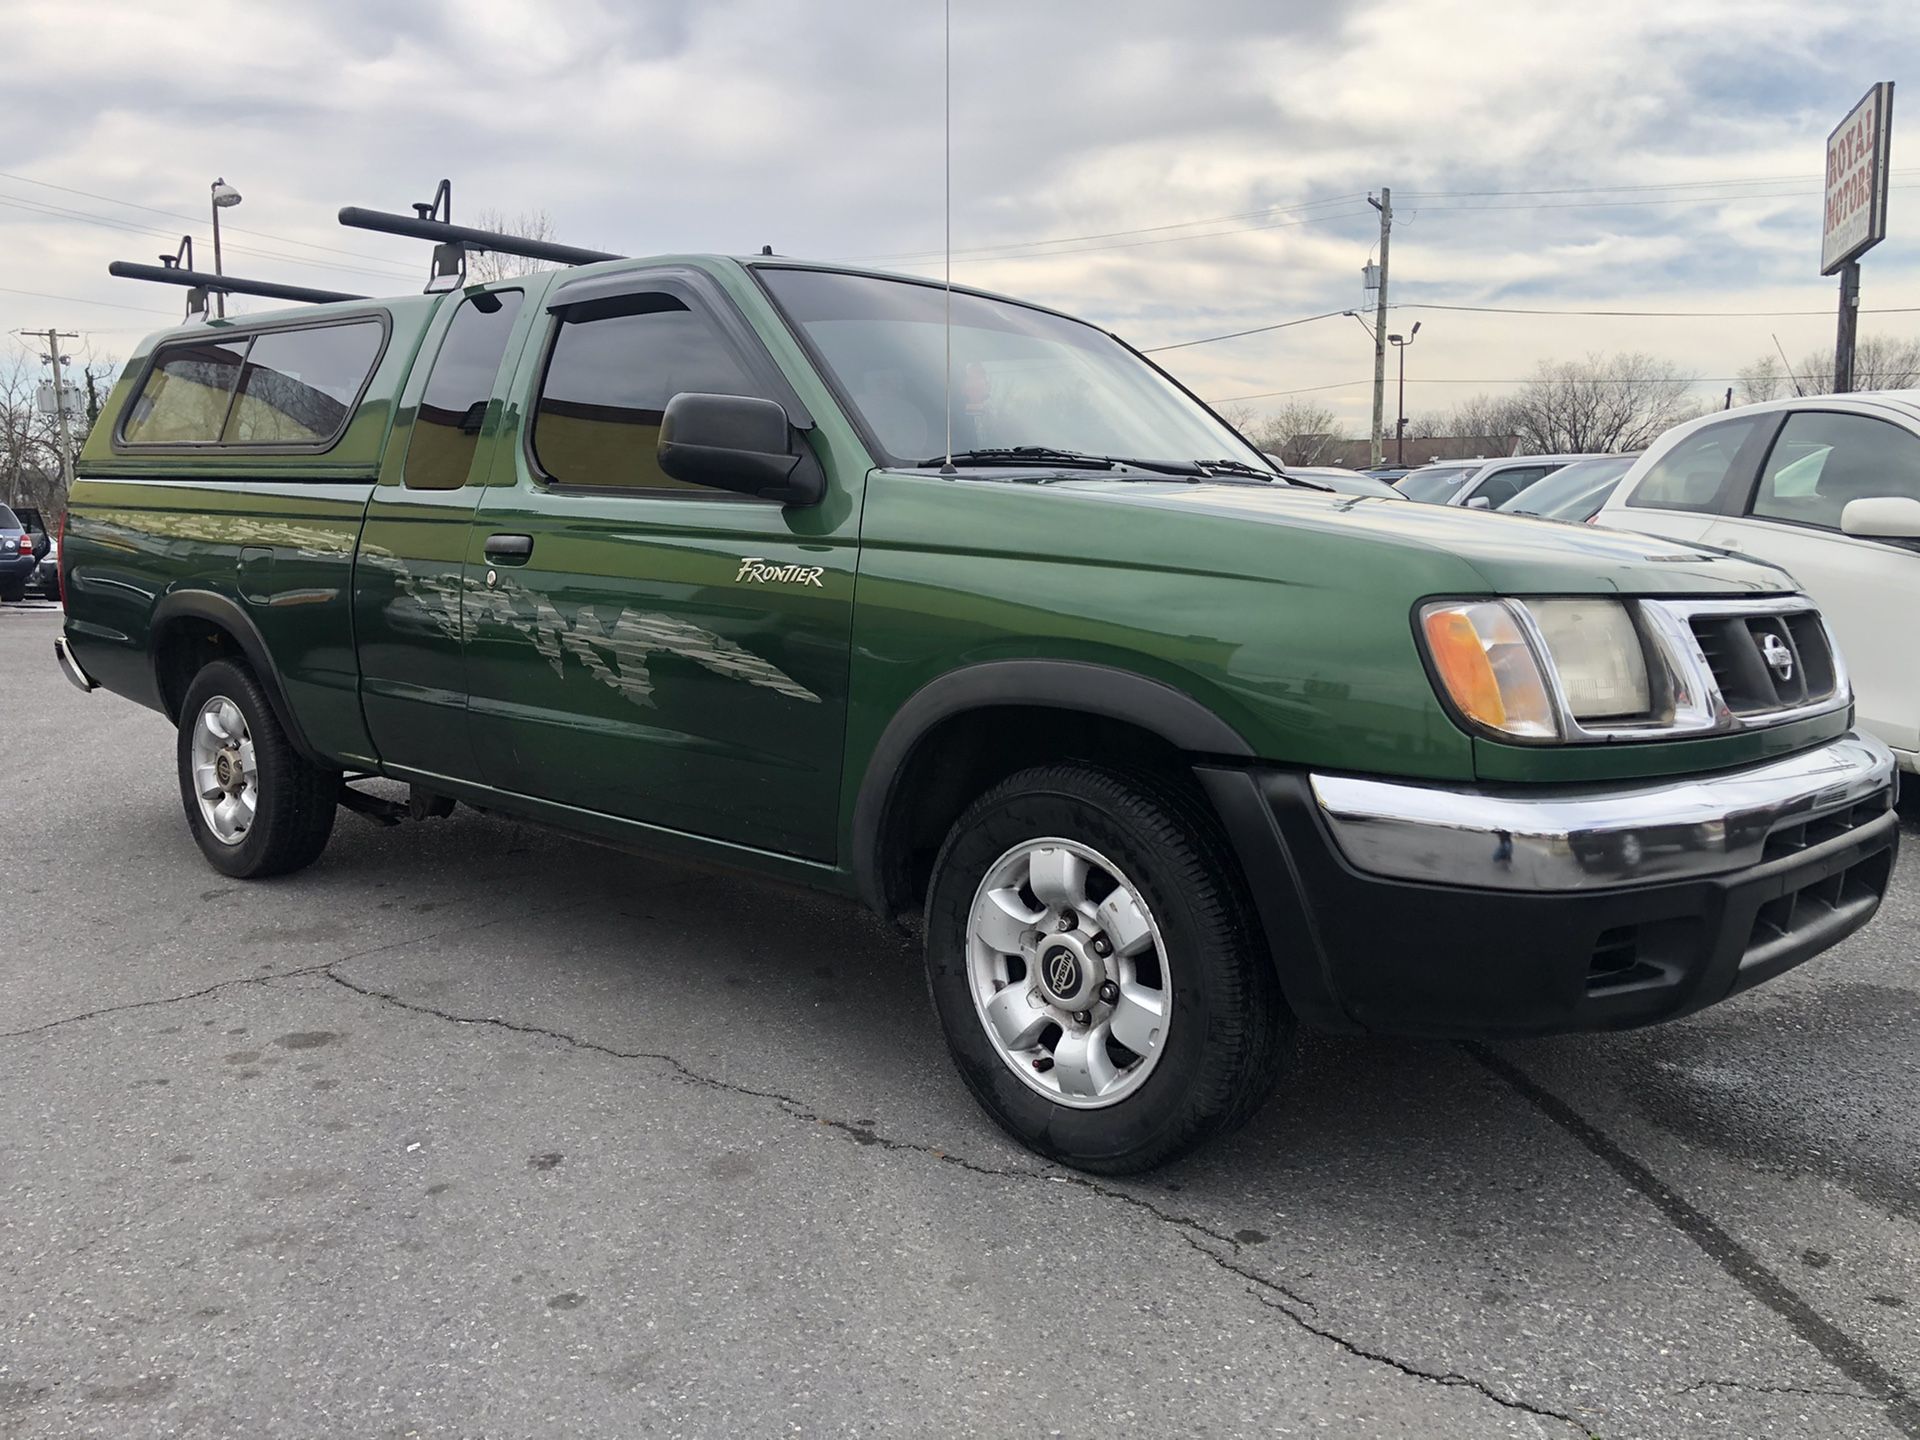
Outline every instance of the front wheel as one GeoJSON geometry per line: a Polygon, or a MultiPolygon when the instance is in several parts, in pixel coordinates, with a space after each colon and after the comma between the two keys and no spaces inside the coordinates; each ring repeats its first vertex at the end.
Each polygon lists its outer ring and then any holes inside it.
{"type": "Polygon", "coordinates": [[[1139,1172],[1176,1157],[1249,1117],[1269,1093],[1291,1048],[1293,1029],[1231,854],[1209,813],[1184,793],[1150,780],[1079,765],[1054,765],[1018,773],[979,799],[954,826],[936,862],[927,908],[927,962],[932,995],[952,1053],[968,1086],[997,1122],[1028,1147],[1071,1166],[1103,1173],[1139,1172]]]}
{"type": "Polygon", "coordinates": [[[180,788],[189,826],[204,855],[215,868],[235,878],[262,878],[299,869],[316,859],[331,835],[341,780],[340,772],[315,766],[293,749],[255,676],[240,664],[218,660],[205,666],[190,684],[181,707],[177,747],[180,788]]]}

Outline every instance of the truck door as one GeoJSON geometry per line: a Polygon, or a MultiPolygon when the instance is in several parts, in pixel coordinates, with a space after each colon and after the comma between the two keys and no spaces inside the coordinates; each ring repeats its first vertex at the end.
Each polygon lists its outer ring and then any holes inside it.
{"type": "Polygon", "coordinates": [[[537,382],[523,385],[525,442],[503,452],[479,506],[467,554],[469,725],[484,779],[493,787],[652,825],[814,859],[831,859],[835,844],[857,542],[857,491],[828,468],[829,493],[821,504],[797,508],[675,481],[659,469],[655,452],[664,408],[675,393],[747,394],[777,400],[804,431],[812,421],[743,316],[709,275],[674,267],[566,282],[550,292],[537,382]]]}
{"type": "Polygon", "coordinates": [[[382,764],[474,781],[479,777],[466,727],[462,584],[468,533],[489,462],[492,435],[502,426],[503,357],[518,355],[528,322],[521,288],[472,289],[442,310],[420,353],[432,361],[416,365],[404,391],[381,479],[368,504],[354,572],[354,615],[363,713],[382,764]]]}

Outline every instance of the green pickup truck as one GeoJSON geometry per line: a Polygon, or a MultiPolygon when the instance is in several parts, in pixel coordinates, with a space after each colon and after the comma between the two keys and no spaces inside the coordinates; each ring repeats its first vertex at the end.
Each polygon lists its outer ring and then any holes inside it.
{"type": "Polygon", "coordinates": [[[1139,353],[1093,325],[996,295],[779,258],[672,257],[587,264],[441,293],[241,316],[159,333],[136,354],[84,448],[62,550],[68,616],[56,651],[70,678],[155,707],[174,721],[185,819],[207,860],[229,876],[269,877],[315,861],[341,806],[378,807],[356,781],[404,781],[420,815],[461,802],[614,844],[665,851],[855,895],[887,918],[920,917],[932,997],[959,1071],[994,1119],[1036,1151],[1093,1172],[1159,1164],[1248,1117],[1283,1076],[1296,1028],[1488,1037],[1631,1026],[1695,1011],[1801,963],[1866,923],[1881,902],[1898,843],[1890,752],[1856,731],[1844,665],[1819,614],[1778,569],[1639,535],[1326,493],[1285,479],[1238,434],[1139,353]]]}

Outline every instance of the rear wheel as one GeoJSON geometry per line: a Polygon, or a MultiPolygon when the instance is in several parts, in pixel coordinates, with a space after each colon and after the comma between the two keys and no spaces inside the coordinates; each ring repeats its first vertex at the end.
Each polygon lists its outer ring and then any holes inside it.
{"type": "Polygon", "coordinates": [[[24,599],[25,590],[24,583],[10,585],[0,585],[0,602],[18,602],[24,599]]]}
{"type": "Polygon", "coordinates": [[[292,749],[256,678],[240,664],[221,660],[205,666],[190,685],[181,708],[177,753],[182,800],[193,835],[211,865],[235,878],[262,878],[297,870],[317,859],[331,833],[341,781],[340,772],[313,765],[292,749]]]}
{"type": "Polygon", "coordinates": [[[1172,1159],[1249,1117],[1270,1091],[1289,1052],[1293,1029],[1229,851],[1210,815],[1185,794],[1147,779],[1073,764],[1023,771],[984,795],[957,821],[936,863],[927,909],[928,979],[950,1048],[966,1082],[995,1120],[1029,1147],[1072,1166],[1105,1173],[1137,1172],[1172,1159]]]}

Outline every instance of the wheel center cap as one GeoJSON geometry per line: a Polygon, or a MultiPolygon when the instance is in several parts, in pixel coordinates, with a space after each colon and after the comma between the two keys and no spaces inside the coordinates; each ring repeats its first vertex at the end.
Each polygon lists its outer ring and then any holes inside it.
{"type": "Polygon", "coordinates": [[[215,767],[217,781],[223,786],[231,786],[233,776],[233,764],[230,752],[223,750],[217,757],[215,767]]]}
{"type": "Polygon", "coordinates": [[[1037,959],[1038,976],[1043,991],[1052,1002],[1068,1010],[1085,1010],[1090,1008],[1104,977],[1104,967],[1075,940],[1059,935],[1042,944],[1037,959]]]}

